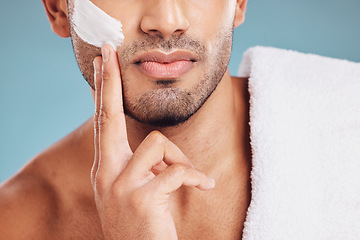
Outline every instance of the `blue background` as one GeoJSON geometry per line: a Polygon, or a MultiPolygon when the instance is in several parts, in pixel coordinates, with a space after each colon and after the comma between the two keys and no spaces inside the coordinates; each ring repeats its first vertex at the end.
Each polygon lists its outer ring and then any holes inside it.
{"type": "MultiPolygon", "coordinates": [[[[70,39],[61,39],[52,32],[46,17],[41,1],[19,0],[21,1],[2,1],[0,13],[0,91],[0,183],[18,171],[32,157],[73,130],[91,116],[94,108],[88,85],[83,79],[77,66],[73,52],[70,39]]],[[[245,23],[235,30],[233,53],[230,64],[230,72],[235,75],[243,53],[248,47],[259,45],[272,46],[291,49],[360,62],[360,0],[271,0],[249,0],[245,23]]]]}

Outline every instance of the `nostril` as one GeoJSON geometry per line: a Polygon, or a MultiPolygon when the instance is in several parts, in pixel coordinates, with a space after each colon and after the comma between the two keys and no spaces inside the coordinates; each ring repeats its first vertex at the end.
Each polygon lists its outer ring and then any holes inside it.
{"type": "Polygon", "coordinates": [[[187,12],[178,5],[177,1],[170,0],[172,1],[156,1],[157,3],[155,6],[150,0],[147,7],[146,5],[146,10],[141,18],[140,27],[143,32],[150,35],[157,35],[161,36],[166,39],[171,37],[175,33],[179,35],[186,32],[190,27],[189,21],[184,13],[187,12]]]}
{"type": "Polygon", "coordinates": [[[144,32],[151,35],[160,35],[161,33],[159,30],[155,29],[148,29],[145,31],[144,32]]]}

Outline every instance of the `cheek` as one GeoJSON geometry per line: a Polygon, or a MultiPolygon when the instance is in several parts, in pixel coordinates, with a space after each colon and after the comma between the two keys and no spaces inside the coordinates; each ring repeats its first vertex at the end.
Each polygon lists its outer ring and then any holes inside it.
{"type": "MultiPolygon", "coordinates": [[[[212,35],[216,34],[216,31],[228,23],[233,21],[236,3],[236,0],[183,0],[178,2],[180,10],[183,11],[185,17],[187,17],[190,23],[190,27],[188,34],[196,36],[198,34],[199,39],[204,38],[209,39],[212,35]]],[[[121,21],[123,33],[125,36],[125,42],[132,42],[128,40],[136,38],[142,33],[140,26],[141,21],[148,10],[143,7],[147,5],[142,1],[149,1],[147,0],[140,0],[136,1],[124,0],[118,1],[90,0],[96,5],[111,16],[121,21]]]]}
{"type": "Polygon", "coordinates": [[[112,2],[113,1],[95,0],[91,0],[104,11],[114,18],[119,20],[122,24],[122,30],[124,37],[123,45],[131,43],[138,35],[140,31],[140,25],[141,19],[143,12],[143,6],[142,1],[134,1],[124,0],[112,2]]]}
{"type": "Polygon", "coordinates": [[[190,25],[189,34],[203,40],[203,42],[206,46],[209,51],[216,50],[213,49],[217,39],[222,33],[227,31],[232,28],[234,17],[236,2],[235,0],[205,0],[201,1],[197,0],[188,0],[189,8],[188,16],[191,21],[190,25]]]}
{"type": "Polygon", "coordinates": [[[71,20],[74,23],[73,28],[79,37],[86,42],[97,47],[102,47],[106,43],[110,44],[114,49],[122,44],[124,37],[122,30],[122,25],[120,21],[107,13],[100,7],[91,1],[87,0],[75,0],[73,6],[73,12],[71,16],[71,20]]]}
{"type": "Polygon", "coordinates": [[[94,76],[93,61],[96,56],[100,56],[101,52],[100,48],[98,48],[85,42],[80,38],[77,36],[75,31],[71,28],[72,42],[76,59],[80,70],[85,79],[94,90],[94,76]]]}

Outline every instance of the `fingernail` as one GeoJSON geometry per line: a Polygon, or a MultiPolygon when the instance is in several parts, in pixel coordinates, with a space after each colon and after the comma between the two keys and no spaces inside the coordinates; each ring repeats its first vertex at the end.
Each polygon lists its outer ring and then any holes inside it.
{"type": "Polygon", "coordinates": [[[102,52],[103,62],[107,62],[109,58],[109,54],[110,54],[108,49],[106,47],[102,47],[102,52]]]}

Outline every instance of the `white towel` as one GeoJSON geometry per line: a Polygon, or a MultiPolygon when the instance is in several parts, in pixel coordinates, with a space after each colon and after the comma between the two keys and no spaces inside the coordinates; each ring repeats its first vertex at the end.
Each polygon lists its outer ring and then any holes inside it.
{"type": "Polygon", "coordinates": [[[239,70],[239,76],[249,77],[251,139],[253,155],[253,166],[251,174],[252,188],[252,197],[246,218],[243,236],[243,240],[298,239],[325,240],[332,239],[341,240],[360,239],[360,63],[269,47],[257,47],[249,48],[244,54],[244,58],[239,70]]]}

